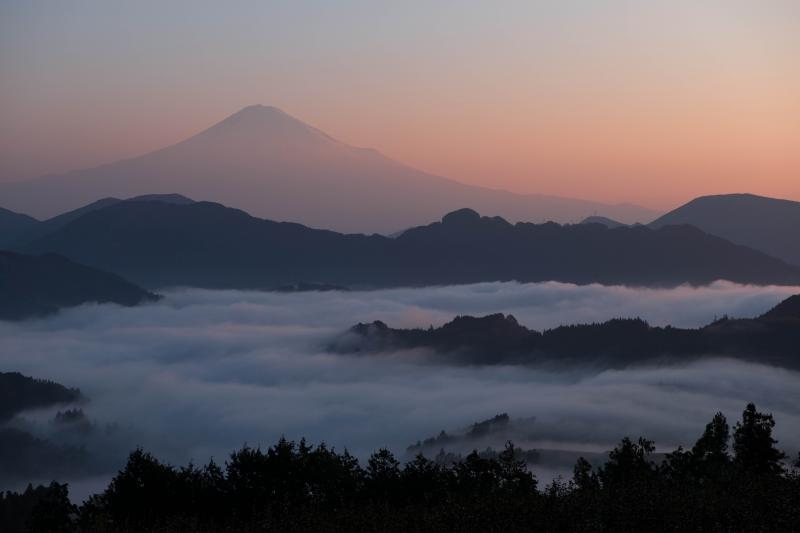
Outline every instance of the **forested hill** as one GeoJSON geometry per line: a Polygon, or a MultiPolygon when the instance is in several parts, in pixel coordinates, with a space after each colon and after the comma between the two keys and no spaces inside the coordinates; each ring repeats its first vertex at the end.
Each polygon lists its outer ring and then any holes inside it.
{"type": "Polygon", "coordinates": [[[733,319],[725,317],[699,329],[683,329],[671,327],[654,327],[640,319],[615,319],[603,323],[563,326],[541,332],[526,328],[510,315],[497,314],[480,317],[460,316],[439,328],[421,329],[393,329],[380,321],[356,325],[330,345],[329,350],[346,353],[372,353],[414,348],[427,348],[451,361],[467,364],[545,364],[587,365],[615,368],[664,360],[683,360],[711,356],[726,356],[796,369],[800,368],[800,294],[787,299],[760,317],[749,319],[733,319]]]}
{"type": "Polygon", "coordinates": [[[56,382],[28,377],[16,372],[0,372],[0,424],[25,409],[39,408],[48,406],[76,402],[83,398],[79,389],[68,388],[56,382]]]}

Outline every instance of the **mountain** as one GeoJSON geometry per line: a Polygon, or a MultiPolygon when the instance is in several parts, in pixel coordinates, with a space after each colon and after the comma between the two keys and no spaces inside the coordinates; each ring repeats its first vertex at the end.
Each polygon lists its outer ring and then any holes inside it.
{"type": "Polygon", "coordinates": [[[726,317],[700,329],[688,329],[652,327],[640,319],[614,319],[604,323],[563,326],[540,332],[521,326],[511,315],[495,314],[482,317],[460,316],[439,328],[423,329],[393,329],[379,321],[368,324],[359,323],[329,346],[330,351],[341,353],[376,353],[419,348],[427,348],[450,361],[466,364],[588,365],[603,368],[617,368],[669,360],[689,360],[712,356],[732,357],[800,370],[800,294],[786,300],[764,315],[751,319],[730,319],[726,317]]]}
{"type": "Polygon", "coordinates": [[[32,217],[2,208],[0,208],[0,249],[4,248],[13,244],[19,240],[25,238],[40,222],[32,217]]]}
{"type": "Polygon", "coordinates": [[[275,108],[257,105],[247,107],[197,135],[169,147],[138,157],[83,170],[0,185],[0,195],[4,207],[44,217],[83,205],[100,196],[126,197],[155,192],[177,192],[197,199],[217,201],[274,220],[294,220],[314,227],[329,228],[344,232],[391,233],[432,220],[444,213],[465,205],[504,216],[514,221],[575,221],[595,212],[601,212],[627,222],[652,220],[656,213],[633,205],[607,205],[586,201],[542,195],[524,195],[467,185],[422,172],[392,160],[373,150],[349,146],[275,108]]]}
{"type": "Polygon", "coordinates": [[[612,228],[627,226],[627,224],[622,223],[612,219],[602,216],[593,215],[588,217],[581,221],[581,224],[600,224],[612,228]]]}
{"type": "Polygon", "coordinates": [[[695,199],[653,221],[649,226],[656,228],[677,224],[690,224],[714,235],[720,236],[733,242],[751,247],[796,265],[800,265],[800,202],[763,197],[750,194],[730,194],[728,195],[706,196],[695,199]]]}
{"type": "Polygon", "coordinates": [[[242,211],[209,202],[180,204],[146,201],[127,201],[85,214],[56,231],[20,247],[20,251],[31,253],[55,252],[81,263],[116,273],[145,287],[192,286],[212,288],[270,288],[302,282],[366,288],[397,286],[416,286],[508,280],[647,285],[705,284],[720,279],[746,283],[800,284],[800,268],[687,226],[670,226],[656,230],[641,226],[611,229],[597,224],[570,225],[518,223],[514,225],[499,217],[483,217],[469,208],[447,214],[442,221],[409,229],[394,239],[377,235],[344,234],[255,218],[242,211]]]}
{"type": "Polygon", "coordinates": [[[20,244],[34,240],[50,233],[79,218],[87,213],[107,207],[125,201],[150,201],[185,205],[195,201],[180,195],[174,194],[151,194],[139,196],[124,200],[110,197],[97,200],[89,204],[42,221],[0,208],[0,249],[6,248],[10,249],[20,244]],[[11,214],[7,217],[4,213],[11,214]]]}
{"type": "Polygon", "coordinates": [[[156,299],[155,295],[140,288],[112,274],[74,263],[63,257],[53,254],[36,256],[0,251],[0,320],[16,320],[50,314],[62,308],[75,306],[90,302],[113,303],[129,306],[156,299]]]}

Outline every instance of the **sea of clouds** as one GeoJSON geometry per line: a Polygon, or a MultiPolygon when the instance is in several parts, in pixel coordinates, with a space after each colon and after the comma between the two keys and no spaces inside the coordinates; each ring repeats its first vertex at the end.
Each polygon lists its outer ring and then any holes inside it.
{"type": "MultiPolygon", "coordinates": [[[[380,319],[394,327],[441,325],[459,314],[512,313],[521,324],[537,329],[637,315],[655,325],[702,326],[720,316],[751,317],[764,312],[800,288],[741,286],[723,282],[700,288],[649,289],[554,283],[485,283],[472,285],[356,292],[273,293],[236,291],[172,290],[159,302],[132,308],[89,304],[45,319],[0,324],[0,369],[53,380],[82,390],[91,400],[83,409],[100,430],[85,437],[87,450],[106,457],[109,473],[89,480],[70,480],[74,491],[88,493],[102,486],[134,447],[140,446],[173,463],[223,461],[228,452],[244,444],[267,446],[283,435],[345,447],[362,457],[384,445],[401,455],[407,445],[445,429],[450,431],[504,412],[515,418],[535,416],[536,439],[530,446],[592,451],[608,450],[623,436],[654,438],[659,451],[692,444],[716,410],[726,413],[732,424],[748,401],[775,415],[780,446],[795,453],[800,447],[800,374],[783,369],[722,359],[711,359],[679,366],[643,368],[592,373],[582,369],[556,373],[534,368],[506,366],[480,367],[443,366],[421,361],[414,352],[365,357],[328,354],[324,346],[352,324],[380,319]]],[[[38,436],[53,438],[50,421],[55,410],[25,413],[19,422],[38,436]]]]}

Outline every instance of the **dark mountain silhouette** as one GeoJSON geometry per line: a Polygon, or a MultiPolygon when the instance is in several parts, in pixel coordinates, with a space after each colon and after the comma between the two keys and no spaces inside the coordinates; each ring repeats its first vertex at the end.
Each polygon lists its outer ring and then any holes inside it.
{"type": "Polygon", "coordinates": [[[564,222],[578,220],[594,212],[602,212],[626,222],[651,220],[657,213],[632,205],[608,205],[573,199],[540,195],[524,195],[467,185],[422,172],[392,160],[373,150],[349,146],[273,107],[256,105],[247,107],[197,135],[171,146],[139,157],[65,174],[0,185],[0,196],[5,207],[43,217],[86,204],[99,196],[126,197],[155,192],[164,193],[178,192],[194,198],[218,201],[273,220],[294,220],[314,227],[331,228],[339,231],[389,233],[435,219],[443,213],[467,205],[515,220],[554,220],[564,222]]]}
{"type": "Polygon", "coordinates": [[[41,222],[27,215],[0,208],[0,249],[7,247],[27,238],[31,233],[41,222]]]}
{"type": "Polygon", "coordinates": [[[54,231],[90,212],[98,210],[125,201],[151,201],[184,205],[195,202],[181,195],[174,194],[152,194],[139,196],[124,200],[110,197],[101,199],[79,208],[66,212],[43,221],[37,220],[27,215],[22,215],[0,208],[0,248],[12,248],[17,245],[37,239],[54,231]],[[14,216],[4,217],[4,213],[9,213],[14,216]]]}
{"type": "Polygon", "coordinates": [[[697,198],[653,221],[649,226],[656,228],[677,224],[691,224],[709,233],[758,250],[796,265],[800,265],[800,202],[763,197],[750,194],[729,194],[697,198]]]}
{"type": "Polygon", "coordinates": [[[602,216],[593,215],[588,217],[581,221],[581,224],[600,224],[606,226],[610,228],[623,227],[628,225],[612,219],[602,216]]]}
{"type": "Polygon", "coordinates": [[[128,306],[155,299],[156,295],[146,291],[124,280],[118,276],[76,263],[56,254],[49,254],[37,256],[0,251],[0,320],[16,320],[53,313],[62,308],[75,306],[90,302],[107,303],[115,303],[128,306]]]}
{"type": "Polygon", "coordinates": [[[796,295],[786,299],[769,311],[760,317],[763,320],[788,320],[792,321],[800,317],[800,295],[796,295]]]}
{"type": "Polygon", "coordinates": [[[344,234],[255,218],[244,212],[206,201],[182,205],[159,202],[127,201],[87,213],[58,230],[19,248],[28,253],[54,252],[99,269],[111,271],[146,287],[191,286],[214,288],[270,288],[302,281],[358,288],[431,285],[503,280],[649,285],[702,284],[721,279],[745,283],[800,284],[800,268],[710,235],[690,226],[671,226],[656,230],[641,226],[610,229],[596,224],[571,225],[518,223],[513,225],[499,217],[482,217],[470,208],[452,212],[436,223],[408,229],[397,238],[344,234]]]}
{"type": "Polygon", "coordinates": [[[699,329],[682,329],[671,327],[653,327],[640,319],[615,319],[599,324],[570,325],[540,332],[521,326],[511,315],[495,314],[482,317],[460,316],[439,328],[423,329],[392,329],[380,321],[356,325],[329,347],[332,351],[344,353],[373,353],[415,348],[428,348],[453,361],[468,364],[532,364],[583,365],[612,368],[671,360],[687,360],[710,356],[725,356],[796,369],[800,368],[800,294],[786,300],[764,315],[751,319],[731,319],[726,317],[699,329]]]}

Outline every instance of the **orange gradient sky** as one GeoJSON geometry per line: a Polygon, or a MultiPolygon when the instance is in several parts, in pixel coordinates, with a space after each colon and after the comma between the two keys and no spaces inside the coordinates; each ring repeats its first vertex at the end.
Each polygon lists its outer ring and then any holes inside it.
{"type": "Polygon", "coordinates": [[[663,210],[701,194],[747,192],[800,200],[800,2],[777,0],[570,1],[446,2],[157,2],[149,0],[122,3],[88,0],[1,3],[0,11],[0,180],[9,181],[93,165],[147,152],[181,140],[251,103],[274,105],[347,143],[375,148],[412,166],[466,182],[513,190],[639,204],[663,210]]]}

